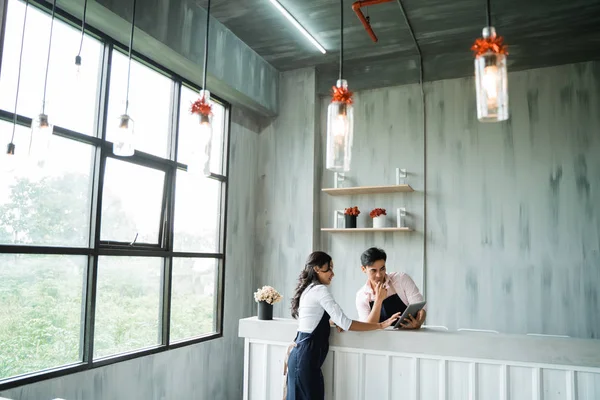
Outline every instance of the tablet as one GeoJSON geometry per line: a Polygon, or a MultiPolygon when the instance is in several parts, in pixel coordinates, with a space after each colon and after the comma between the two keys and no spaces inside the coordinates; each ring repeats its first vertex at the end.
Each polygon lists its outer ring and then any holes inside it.
{"type": "Polygon", "coordinates": [[[408,318],[408,315],[412,315],[414,319],[415,318],[416,318],[418,311],[419,311],[426,305],[426,301],[422,301],[424,302],[413,303],[408,305],[408,306],[401,316],[395,324],[393,329],[398,329],[402,327],[402,323],[408,318]]]}

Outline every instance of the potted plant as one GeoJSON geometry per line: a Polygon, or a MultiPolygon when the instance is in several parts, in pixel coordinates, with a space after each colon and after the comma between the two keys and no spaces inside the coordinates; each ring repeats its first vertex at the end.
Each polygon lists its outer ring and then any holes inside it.
{"type": "Polygon", "coordinates": [[[386,210],[382,208],[375,208],[370,212],[370,216],[373,220],[373,228],[384,228],[386,225],[386,210]]]}
{"type": "Polygon", "coordinates": [[[255,301],[258,303],[258,320],[273,320],[273,304],[274,304],[282,300],[282,296],[271,286],[264,286],[258,289],[254,294],[255,301]]]}
{"type": "Polygon", "coordinates": [[[357,217],[360,213],[360,211],[357,206],[353,206],[355,207],[346,208],[344,213],[345,217],[345,228],[356,228],[357,226],[357,217]]]}

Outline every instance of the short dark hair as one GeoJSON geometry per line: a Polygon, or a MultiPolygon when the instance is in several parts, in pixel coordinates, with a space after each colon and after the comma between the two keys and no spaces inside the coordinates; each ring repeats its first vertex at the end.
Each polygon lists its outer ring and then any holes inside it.
{"type": "Polygon", "coordinates": [[[385,252],[381,249],[376,247],[371,247],[362,253],[361,258],[361,266],[372,266],[376,261],[381,260],[387,261],[387,256],[385,252]]]}

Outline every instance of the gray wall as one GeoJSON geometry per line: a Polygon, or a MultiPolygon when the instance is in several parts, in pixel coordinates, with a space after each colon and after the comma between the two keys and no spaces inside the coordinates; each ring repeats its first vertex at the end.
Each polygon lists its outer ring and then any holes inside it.
{"type": "Polygon", "coordinates": [[[265,127],[260,135],[258,175],[258,207],[256,211],[256,238],[257,242],[255,287],[266,285],[272,285],[284,295],[284,300],[274,307],[275,316],[288,316],[290,300],[299,270],[313,247],[314,230],[318,222],[313,219],[315,211],[314,203],[315,173],[315,130],[316,116],[315,69],[303,69],[280,74],[280,97],[281,101],[278,117],[265,127]]]}
{"type": "Polygon", "coordinates": [[[451,327],[476,327],[508,332],[560,334],[582,337],[600,338],[600,108],[600,62],[586,63],[519,72],[509,76],[511,119],[507,123],[488,125],[475,122],[474,93],[471,79],[434,82],[428,89],[429,132],[427,153],[428,169],[428,249],[427,282],[431,321],[451,327]]]}
{"type": "Polygon", "coordinates": [[[256,313],[252,293],[252,288],[249,284],[253,279],[255,243],[254,237],[255,223],[253,212],[256,208],[256,194],[258,139],[256,124],[253,119],[238,110],[234,110],[231,130],[229,187],[225,289],[224,332],[223,338],[154,355],[140,358],[33,384],[2,392],[0,396],[18,400],[47,400],[58,397],[70,400],[115,400],[226,399],[240,399],[242,394],[243,358],[243,341],[237,337],[238,320],[256,313]]]}
{"type": "MultiPolygon", "coordinates": [[[[408,272],[425,292],[429,303],[428,323],[457,328],[495,329],[502,332],[559,334],[597,338],[600,333],[600,128],[600,62],[586,63],[510,73],[511,120],[502,124],[481,124],[476,120],[473,78],[467,78],[427,83],[427,154],[424,150],[419,86],[413,85],[360,92],[355,95],[355,140],[353,150],[353,169],[348,175],[351,185],[394,184],[396,167],[406,168],[415,193],[348,197],[317,196],[311,204],[306,197],[333,185],[333,174],[323,170],[323,156],[326,97],[319,101],[320,126],[313,153],[305,147],[313,108],[304,106],[303,93],[280,91],[281,107],[290,107],[295,121],[275,127],[275,136],[261,136],[262,183],[259,203],[263,214],[268,213],[273,220],[260,216],[256,232],[260,242],[257,271],[261,284],[271,284],[285,294],[287,304],[276,307],[276,315],[289,317],[288,306],[300,270],[309,251],[309,233],[313,230],[314,247],[330,252],[334,259],[336,276],[331,290],[349,316],[356,316],[354,296],[366,279],[359,269],[359,254],[372,244],[387,250],[389,270],[408,272]],[[354,205],[360,206],[359,226],[370,226],[369,211],[376,206],[391,209],[406,206],[414,233],[346,234],[317,233],[317,228],[332,226],[334,210],[354,205]],[[424,226],[424,174],[427,169],[427,220],[424,226]],[[320,212],[316,222],[307,217],[312,210],[320,212]],[[313,156],[318,171],[311,170],[313,156]],[[423,263],[424,243],[427,262],[423,263]]],[[[393,211],[389,223],[396,220],[393,211]]]]}

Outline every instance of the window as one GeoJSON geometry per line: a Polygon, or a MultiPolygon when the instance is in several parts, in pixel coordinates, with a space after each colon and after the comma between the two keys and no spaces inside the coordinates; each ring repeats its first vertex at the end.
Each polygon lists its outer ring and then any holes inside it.
{"type": "MultiPolygon", "coordinates": [[[[97,107],[92,106],[97,102],[101,63],[102,45],[99,41],[86,35],[82,49],[82,67],[78,75],[74,61],[79,47],[80,35],[76,28],[63,23],[55,23],[53,34],[46,99],[46,110],[50,123],[88,135],[93,135],[97,111],[97,107]]],[[[17,114],[35,117],[41,112],[46,62],[48,53],[48,41],[51,20],[45,12],[30,6],[28,11],[22,62],[17,114]]],[[[23,19],[26,5],[21,1],[9,0],[7,9],[5,34],[0,81],[0,109],[14,112],[23,19]]]]}
{"type": "MultiPolygon", "coordinates": [[[[137,150],[163,157],[168,156],[168,144],[172,98],[171,94],[173,85],[172,80],[136,61],[132,61],[131,68],[131,73],[128,114],[134,122],[137,139],[137,150]]],[[[113,51],[112,56],[111,76],[109,102],[107,140],[113,141],[118,126],[119,116],[125,113],[128,63],[128,58],[119,51],[113,51]]]]}
{"type": "Polygon", "coordinates": [[[177,177],[175,212],[174,246],[176,251],[187,252],[198,252],[215,253],[219,251],[219,230],[221,218],[220,211],[221,203],[220,199],[221,183],[213,179],[199,178],[178,170],[177,177]]]}
{"type": "MultiPolygon", "coordinates": [[[[88,247],[89,243],[92,185],[91,174],[94,148],[90,145],[60,137],[54,136],[50,143],[49,156],[44,168],[37,168],[25,158],[21,157],[21,163],[11,171],[0,174],[0,231],[0,244],[76,247],[88,247]]],[[[0,136],[3,144],[9,143],[13,127],[12,123],[0,121],[0,136]]],[[[26,148],[29,131],[19,126],[17,147],[19,151],[26,148]]]]}
{"type": "Polygon", "coordinates": [[[136,153],[131,157],[117,157],[111,152],[118,115],[124,114],[127,62],[123,49],[99,32],[85,33],[82,50],[82,69],[77,73],[73,63],[79,47],[80,33],[73,18],[58,10],[55,24],[48,77],[46,112],[54,129],[43,170],[28,158],[31,139],[30,121],[40,113],[47,48],[50,17],[47,11],[30,5],[27,18],[16,126],[13,121],[24,6],[21,0],[8,0],[0,85],[0,144],[3,148],[11,139],[16,146],[16,156],[0,156],[0,391],[47,377],[76,371],[218,337],[222,329],[221,310],[225,244],[225,217],[228,106],[215,98],[210,178],[187,173],[189,143],[198,130],[198,119],[189,113],[189,104],[197,98],[199,88],[140,57],[133,61],[129,105],[137,138],[136,153]]]}
{"type": "Polygon", "coordinates": [[[160,301],[160,289],[162,277],[162,259],[151,257],[107,257],[103,256],[99,258],[98,275],[98,283],[96,311],[94,358],[98,358],[145,348],[160,344],[159,329],[160,301]]]}
{"type": "Polygon", "coordinates": [[[109,157],[106,162],[103,193],[101,239],[105,241],[113,241],[131,243],[135,242],[144,243],[158,244],[160,231],[165,172],[114,159],[109,157]]]}
{"type": "Polygon", "coordinates": [[[4,378],[82,361],[80,342],[80,336],[83,307],[82,292],[87,261],[84,256],[19,254],[0,254],[0,342],[0,377],[4,378]]]}
{"type": "Polygon", "coordinates": [[[204,334],[215,332],[217,329],[215,316],[213,310],[216,305],[217,282],[218,260],[194,258],[178,258],[174,260],[172,284],[171,340],[177,341],[204,334]]]}

